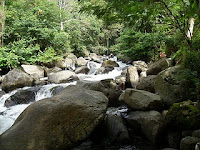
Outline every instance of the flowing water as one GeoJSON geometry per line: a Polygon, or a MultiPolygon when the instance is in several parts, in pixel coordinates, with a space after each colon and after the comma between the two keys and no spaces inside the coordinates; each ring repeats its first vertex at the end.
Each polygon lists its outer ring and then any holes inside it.
{"type": "MultiPolygon", "coordinates": [[[[29,88],[31,87],[25,87],[23,88],[17,89],[0,97],[0,134],[1,134],[11,127],[16,119],[23,111],[23,110],[27,108],[31,103],[27,104],[21,104],[13,106],[12,106],[8,108],[4,106],[5,101],[11,96],[15,94],[16,92],[20,90],[24,90],[29,88]]],[[[101,64],[99,63],[94,62],[90,61],[89,63],[88,61],[88,67],[90,70],[90,71],[87,75],[85,74],[78,74],[78,76],[80,80],[91,81],[99,81],[105,79],[114,79],[118,76],[121,75],[122,69],[126,67],[127,65],[123,63],[118,61],[119,66],[120,67],[117,67],[112,71],[107,74],[103,74],[95,75],[95,73],[97,70],[97,69],[101,67],[101,64]]],[[[51,84],[42,86],[38,92],[37,92],[35,97],[35,101],[38,101],[45,98],[53,96],[52,95],[52,88],[59,86],[66,87],[70,85],[74,85],[77,83],[75,82],[71,82],[73,83],[57,84],[51,84]]],[[[117,58],[115,57],[110,60],[112,60],[117,61],[117,58]]],[[[47,78],[43,78],[40,80],[44,80],[47,78]]]]}

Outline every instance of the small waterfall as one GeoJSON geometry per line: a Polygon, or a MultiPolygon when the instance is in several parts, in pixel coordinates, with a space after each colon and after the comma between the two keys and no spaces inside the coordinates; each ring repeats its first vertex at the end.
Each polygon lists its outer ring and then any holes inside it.
{"type": "MultiPolygon", "coordinates": [[[[10,108],[5,107],[4,104],[7,99],[13,95],[18,91],[20,90],[24,90],[29,88],[31,87],[26,87],[22,88],[15,90],[10,93],[3,95],[0,99],[0,134],[1,134],[7,130],[7,129],[11,127],[16,119],[31,103],[27,104],[21,104],[9,107],[10,108]]],[[[51,97],[53,96],[52,92],[52,88],[59,86],[66,87],[70,85],[74,85],[77,83],[75,82],[71,82],[73,83],[59,84],[51,84],[42,86],[38,92],[36,94],[35,100],[37,101],[46,98],[51,97]]]]}

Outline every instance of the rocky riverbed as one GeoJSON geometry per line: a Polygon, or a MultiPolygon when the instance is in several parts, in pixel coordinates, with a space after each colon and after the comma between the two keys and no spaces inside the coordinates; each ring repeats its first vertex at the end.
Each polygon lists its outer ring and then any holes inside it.
{"type": "Polygon", "coordinates": [[[14,69],[0,77],[1,86],[0,97],[0,150],[17,150],[68,149],[79,150],[94,149],[92,150],[105,149],[134,150],[157,150],[161,149],[170,150],[176,149],[187,150],[194,150],[195,146],[200,140],[200,112],[198,104],[195,100],[189,100],[187,87],[187,82],[176,78],[181,72],[180,66],[173,66],[170,59],[164,58],[150,65],[142,61],[134,61],[128,64],[117,61],[117,57],[100,56],[92,54],[85,58],[81,57],[77,58],[74,54],[70,53],[62,60],[41,66],[31,65],[22,65],[20,69],[14,69]]]}

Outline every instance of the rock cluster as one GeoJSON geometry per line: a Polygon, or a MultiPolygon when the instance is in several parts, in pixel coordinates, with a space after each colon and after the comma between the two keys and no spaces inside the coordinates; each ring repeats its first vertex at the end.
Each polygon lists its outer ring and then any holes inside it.
{"type": "MultiPolygon", "coordinates": [[[[44,67],[29,65],[22,65],[23,70],[14,69],[0,79],[2,88],[6,93],[18,88],[29,86],[37,85],[37,88],[31,88],[27,90],[20,90],[4,102],[6,107],[11,107],[17,104],[26,104],[34,101],[35,92],[40,88],[40,85],[51,83],[67,83],[73,81],[78,81],[76,86],[70,86],[66,88],[58,87],[52,88],[53,97],[41,100],[30,105],[18,118],[12,127],[0,136],[0,149],[5,150],[17,150],[18,147],[20,150],[43,149],[69,149],[79,144],[86,139],[95,140],[104,145],[108,144],[130,144],[136,136],[143,137],[155,145],[161,145],[166,148],[162,150],[171,150],[175,149],[188,150],[192,150],[197,147],[200,140],[200,111],[197,103],[191,101],[187,101],[188,95],[187,83],[176,78],[181,74],[181,70],[180,66],[171,66],[170,59],[164,58],[149,66],[144,61],[135,61],[122,71],[122,75],[114,79],[108,79],[92,82],[79,80],[77,74],[84,73],[104,74],[112,71],[115,67],[119,67],[118,63],[112,60],[108,60],[108,57],[99,56],[93,53],[84,58],[82,57],[77,58],[73,53],[67,53],[64,59],[44,67]],[[95,72],[90,68],[95,67],[95,62],[102,63],[99,69],[95,72]],[[39,80],[44,77],[48,77],[48,80],[39,80]]],[[[5,93],[0,93],[0,97],[5,93]]]]}

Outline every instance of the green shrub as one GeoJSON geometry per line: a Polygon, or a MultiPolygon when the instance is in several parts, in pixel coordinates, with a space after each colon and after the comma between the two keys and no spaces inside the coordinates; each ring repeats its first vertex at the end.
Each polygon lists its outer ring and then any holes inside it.
{"type": "Polygon", "coordinates": [[[124,31],[123,31],[120,36],[116,41],[116,45],[111,48],[112,52],[116,54],[119,53],[124,54],[127,56],[128,56],[134,60],[139,60],[150,61],[154,55],[158,54],[157,49],[157,48],[161,47],[159,45],[159,34],[151,33],[146,33],[136,32],[136,31],[132,29],[128,29],[124,31]]]}

